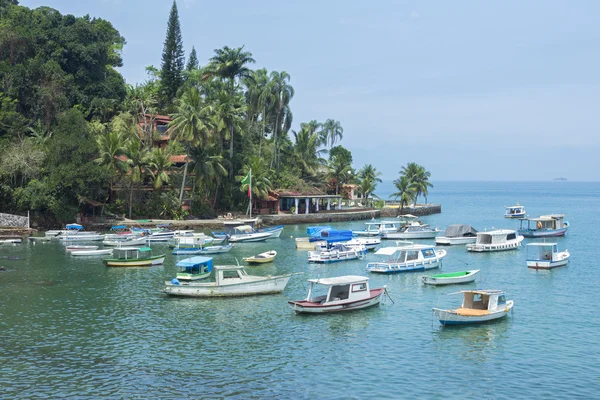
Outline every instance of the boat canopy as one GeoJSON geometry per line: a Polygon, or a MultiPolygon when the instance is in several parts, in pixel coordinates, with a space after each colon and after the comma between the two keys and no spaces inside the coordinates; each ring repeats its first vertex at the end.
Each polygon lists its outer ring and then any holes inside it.
{"type": "Polygon", "coordinates": [[[375,254],[380,255],[385,255],[390,256],[396,253],[399,249],[398,247],[384,247],[377,250],[375,254]]]}
{"type": "Polygon", "coordinates": [[[330,226],[314,226],[312,227],[308,227],[307,230],[307,234],[311,237],[320,237],[321,231],[325,230],[329,230],[334,229],[330,226]]]}
{"type": "Polygon", "coordinates": [[[234,228],[235,231],[242,233],[251,233],[255,230],[249,225],[242,225],[234,228]]]}
{"type": "Polygon", "coordinates": [[[210,257],[196,256],[197,257],[193,257],[182,260],[177,263],[176,266],[181,267],[192,267],[201,264],[206,264],[210,267],[212,267],[212,260],[214,260],[210,257]]]}
{"type": "Polygon", "coordinates": [[[355,283],[364,282],[368,281],[369,277],[359,276],[340,276],[336,277],[316,279],[309,279],[308,282],[325,285],[327,286],[331,285],[350,284],[355,283]]]}
{"type": "Polygon", "coordinates": [[[477,244],[498,244],[505,243],[509,240],[513,240],[517,238],[517,233],[513,230],[495,230],[497,231],[479,232],[477,234],[477,244]]]}
{"type": "Polygon", "coordinates": [[[475,237],[478,231],[470,225],[460,224],[455,224],[453,225],[449,225],[443,235],[445,237],[475,237]]]}
{"type": "Polygon", "coordinates": [[[124,230],[128,228],[124,225],[116,225],[111,227],[111,230],[124,230]]]}
{"type": "Polygon", "coordinates": [[[68,224],[67,226],[66,224],[66,229],[70,229],[81,230],[83,229],[83,226],[79,224],[68,224]]]}
{"type": "Polygon", "coordinates": [[[321,231],[320,236],[316,237],[311,237],[308,241],[318,241],[323,240],[328,243],[332,243],[351,240],[353,236],[352,230],[337,230],[330,228],[330,229],[321,231]]]}

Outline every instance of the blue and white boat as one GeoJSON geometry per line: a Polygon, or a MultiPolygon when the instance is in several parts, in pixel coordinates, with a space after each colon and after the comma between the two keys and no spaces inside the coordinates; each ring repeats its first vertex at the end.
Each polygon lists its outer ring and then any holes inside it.
{"type": "Polygon", "coordinates": [[[432,308],[434,312],[443,326],[452,325],[461,325],[485,322],[501,318],[507,315],[513,307],[514,303],[511,299],[506,301],[504,291],[500,290],[465,290],[458,292],[463,294],[463,301],[461,307],[456,309],[446,309],[432,308]]]}
{"type": "Polygon", "coordinates": [[[442,263],[442,259],[446,256],[446,250],[436,250],[435,246],[428,245],[416,244],[409,242],[398,242],[396,247],[385,247],[378,250],[374,255],[380,255],[386,257],[386,261],[374,262],[368,262],[366,269],[369,272],[387,274],[428,270],[441,267],[442,263]]]}
{"type": "Polygon", "coordinates": [[[308,261],[316,263],[330,263],[351,260],[361,258],[367,253],[367,249],[363,246],[355,246],[351,247],[341,243],[333,243],[325,249],[317,250],[308,252],[308,261]]]}
{"type": "Polygon", "coordinates": [[[179,261],[176,265],[180,269],[177,273],[176,278],[178,281],[187,282],[204,279],[209,277],[213,268],[213,261],[211,257],[196,256],[179,261]]]}
{"type": "Polygon", "coordinates": [[[358,236],[377,236],[398,231],[400,227],[400,221],[381,221],[377,222],[365,222],[366,227],[365,230],[357,231],[352,231],[353,235],[358,236]]]}
{"type": "Polygon", "coordinates": [[[568,221],[564,221],[565,214],[552,214],[548,215],[544,215],[536,218],[524,218],[520,219],[520,228],[518,231],[520,235],[528,238],[551,237],[563,236],[567,232],[569,225],[568,221]]]}
{"type": "Polygon", "coordinates": [[[518,203],[514,206],[505,206],[505,211],[506,209],[504,216],[506,218],[521,218],[525,216],[526,212],[525,207],[518,203]]]}
{"type": "Polygon", "coordinates": [[[283,230],[284,226],[285,225],[277,225],[279,226],[261,228],[256,230],[256,232],[261,232],[259,233],[266,232],[271,234],[271,236],[267,238],[269,239],[274,238],[279,238],[283,230]]]}
{"type": "Polygon", "coordinates": [[[203,255],[224,253],[228,252],[233,246],[231,243],[226,245],[220,245],[206,246],[198,248],[175,248],[171,254],[178,255],[203,255]]]}

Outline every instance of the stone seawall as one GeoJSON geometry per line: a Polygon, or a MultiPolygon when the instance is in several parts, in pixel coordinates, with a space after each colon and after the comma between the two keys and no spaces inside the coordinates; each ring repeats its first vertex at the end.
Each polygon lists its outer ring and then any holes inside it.
{"type": "Polygon", "coordinates": [[[14,215],[10,214],[0,213],[0,227],[26,228],[28,228],[29,218],[26,216],[22,216],[14,215]]]}
{"type": "MultiPolygon", "coordinates": [[[[433,204],[427,205],[419,205],[415,207],[405,207],[401,210],[403,215],[407,214],[411,214],[417,216],[424,216],[433,214],[437,214],[442,212],[441,205],[433,204]]],[[[395,217],[398,215],[399,207],[386,207],[381,210],[381,217],[395,217]]]]}
{"type": "Polygon", "coordinates": [[[380,210],[364,210],[362,211],[340,211],[333,213],[296,214],[261,215],[260,217],[266,225],[296,224],[311,223],[323,223],[343,221],[363,220],[377,218],[380,216],[380,210]]]}

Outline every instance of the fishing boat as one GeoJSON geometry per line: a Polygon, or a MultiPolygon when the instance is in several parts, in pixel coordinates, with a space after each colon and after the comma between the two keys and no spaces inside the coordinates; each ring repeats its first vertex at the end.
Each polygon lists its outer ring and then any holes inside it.
{"type": "Polygon", "coordinates": [[[94,241],[100,241],[104,240],[104,235],[100,234],[85,232],[87,233],[79,232],[81,233],[74,234],[68,233],[57,237],[58,239],[67,243],[77,242],[94,241]]]}
{"type": "Polygon", "coordinates": [[[63,236],[68,234],[72,236],[79,234],[96,234],[96,232],[90,231],[84,231],[83,226],[79,224],[74,223],[72,224],[67,224],[64,229],[60,230],[50,230],[45,232],[45,237],[56,238],[63,236]]]}
{"type": "Polygon", "coordinates": [[[115,247],[120,246],[124,247],[133,246],[141,246],[146,245],[147,241],[145,237],[141,237],[123,236],[123,238],[115,240],[110,240],[105,238],[102,242],[104,246],[111,246],[115,247]]]}
{"type": "Polygon", "coordinates": [[[206,246],[199,248],[175,248],[171,254],[178,255],[204,255],[225,253],[229,251],[233,246],[233,244],[228,244],[226,245],[220,245],[206,246]]]}
{"type": "Polygon", "coordinates": [[[173,296],[200,297],[227,297],[269,294],[282,292],[293,274],[288,274],[276,276],[252,276],[247,274],[243,266],[238,266],[231,265],[227,266],[214,266],[211,275],[215,281],[207,282],[182,282],[175,278],[173,280],[165,282],[164,293],[173,296]]]}
{"type": "Polygon", "coordinates": [[[94,250],[98,249],[99,246],[93,245],[68,245],[64,248],[68,251],[75,251],[90,250],[94,250]]]}
{"type": "Polygon", "coordinates": [[[306,300],[288,301],[294,311],[298,313],[326,313],[348,311],[367,308],[380,304],[386,289],[386,286],[375,289],[369,289],[369,278],[361,276],[340,276],[331,278],[311,279],[307,280],[310,284],[306,300]]]}
{"type": "Polygon", "coordinates": [[[96,250],[75,250],[68,252],[73,256],[93,256],[110,255],[113,253],[113,249],[100,249],[96,250]]]}
{"type": "Polygon", "coordinates": [[[480,270],[471,270],[467,271],[462,271],[440,274],[430,275],[422,277],[424,284],[439,286],[444,285],[456,284],[472,282],[475,280],[480,270]]]}
{"type": "Polygon", "coordinates": [[[384,239],[403,239],[401,240],[410,239],[430,239],[435,237],[439,232],[439,228],[432,228],[427,224],[423,224],[418,221],[415,221],[411,223],[402,227],[396,232],[388,232],[382,233],[381,237],[384,239]]]}
{"type": "Polygon", "coordinates": [[[143,266],[159,265],[163,263],[165,258],[165,254],[155,255],[157,256],[152,255],[152,249],[148,247],[122,247],[113,249],[113,258],[108,258],[103,260],[104,264],[108,266],[118,267],[143,266]]]}
{"type": "Polygon", "coordinates": [[[376,237],[370,236],[372,237],[356,237],[348,241],[343,242],[345,245],[350,247],[359,246],[363,246],[369,251],[374,250],[377,246],[381,244],[381,237],[376,237]]]}
{"type": "Polygon", "coordinates": [[[418,216],[417,216],[410,214],[405,214],[401,215],[398,215],[396,218],[400,220],[398,221],[401,225],[405,225],[417,220],[418,220],[418,216]]]}
{"type": "Polygon", "coordinates": [[[175,232],[167,229],[161,229],[163,230],[153,232],[148,235],[145,236],[147,242],[167,242],[172,238],[175,236],[175,232]]]}
{"type": "Polygon", "coordinates": [[[176,265],[179,269],[176,276],[176,279],[181,282],[190,282],[208,278],[212,272],[213,266],[213,259],[210,257],[196,256],[179,261],[176,265]]]}
{"type": "Polygon", "coordinates": [[[557,243],[529,243],[526,247],[527,251],[526,262],[528,268],[537,269],[550,269],[566,265],[569,261],[570,253],[566,250],[562,252],[558,251],[557,243]]]}
{"type": "Polygon", "coordinates": [[[342,243],[333,243],[325,249],[317,250],[308,252],[308,261],[316,263],[330,263],[351,260],[364,257],[367,251],[364,246],[359,246],[349,247],[342,243]]]}
{"type": "Polygon", "coordinates": [[[443,326],[479,323],[485,322],[501,318],[507,315],[513,307],[514,303],[511,299],[506,301],[504,291],[500,290],[464,290],[459,292],[463,294],[463,301],[461,307],[457,309],[446,309],[432,308],[434,312],[443,326]]]}
{"type": "Polygon", "coordinates": [[[269,239],[274,238],[279,238],[283,230],[284,226],[285,225],[277,225],[279,226],[261,228],[256,230],[256,232],[267,232],[271,234],[271,236],[267,238],[269,239]]]}
{"type": "Polygon", "coordinates": [[[0,244],[17,244],[22,242],[22,239],[20,238],[9,238],[7,239],[0,239],[0,244]]]}
{"type": "Polygon", "coordinates": [[[195,235],[193,236],[176,236],[168,240],[167,244],[171,248],[183,249],[187,248],[192,249],[198,249],[204,247],[204,246],[213,242],[213,238],[209,236],[203,235],[195,235]]]}
{"type": "Polygon", "coordinates": [[[365,222],[366,227],[365,230],[356,231],[352,231],[352,234],[356,236],[377,236],[382,235],[386,233],[396,232],[400,227],[399,221],[381,221],[377,222],[365,222]]]}
{"type": "Polygon", "coordinates": [[[548,215],[544,215],[536,218],[524,218],[520,219],[520,229],[518,230],[519,234],[528,238],[551,237],[563,236],[567,232],[569,225],[568,221],[564,221],[565,214],[552,214],[548,215]]]}
{"type": "Polygon", "coordinates": [[[519,248],[524,238],[523,236],[517,234],[516,230],[503,229],[477,233],[477,239],[475,243],[467,244],[466,249],[472,252],[487,252],[513,250],[519,248]]]}
{"type": "Polygon", "coordinates": [[[460,224],[456,224],[452,225],[449,225],[441,236],[435,236],[435,243],[439,245],[455,245],[464,244],[475,243],[477,239],[477,230],[470,225],[460,224]]]}
{"type": "Polygon", "coordinates": [[[446,250],[437,250],[434,246],[428,245],[416,244],[409,242],[398,242],[396,247],[387,247],[381,248],[374,254],[383,256],[387,258],[385,261],[377,262],[368,262],[366,270],[370,272],[387,274],[427,270],[441,267],[442,263],[442,259],[446,256],[446,250]]]}
{"type": "Polygon", "coordinates": [[[257,255],[256,256],[248,257],[243,258],[243,260],[249,263],[265,263],[272,262],[277,254],[277,253],[275,250],[264,252],[257,255]]]}
{"type": "Polygon", "coordinates": [[[233,243],[238,242],[252,242],[263,241],[271,237],[271,232],[258,232],[253,229],[250,225],[242,225],[234,228],[232,234],[228,235],[228,241],[233,243]]]}
{"type": "Polygon", "coordinates": [[[507,218],[521,218],[525,216],[526,215],[526,211],[524,207],[518,203],[516,205],[512,206],[505,206],[505,212],[504,217],[507,218]]]}

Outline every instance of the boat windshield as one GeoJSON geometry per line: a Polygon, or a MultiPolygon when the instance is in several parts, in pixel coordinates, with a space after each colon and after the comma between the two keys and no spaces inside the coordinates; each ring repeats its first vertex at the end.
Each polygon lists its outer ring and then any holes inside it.
{"type": "Polygon", "coordinates": [[[348,284],[344,285],[336,285],[331,287],[329,295],[329,300],[327,301],[335,301],[344,300],[348,299],[349,295],[350,286],[351,285],[348,284]]]}

